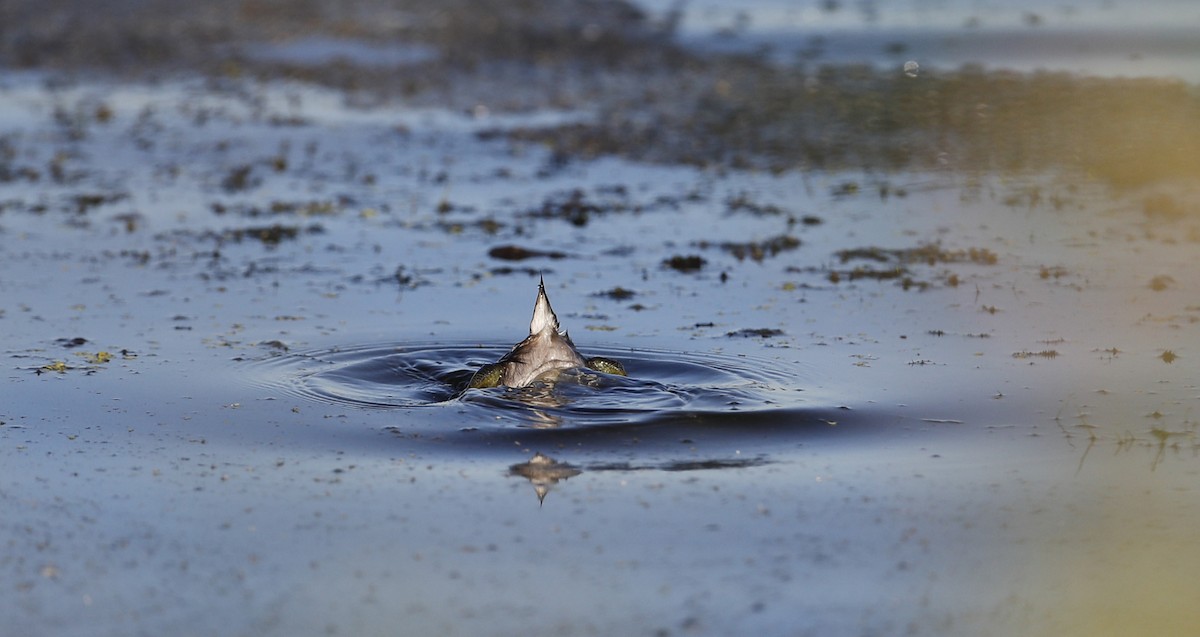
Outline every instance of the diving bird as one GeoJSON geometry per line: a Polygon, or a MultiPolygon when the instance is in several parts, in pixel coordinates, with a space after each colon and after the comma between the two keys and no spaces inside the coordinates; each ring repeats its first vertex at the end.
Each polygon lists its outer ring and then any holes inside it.
{"type": "Polygon", "coordinates": [[[585,367],[595,371],[623,376],[627,374],[622,364],[614,360],[602,357],[584,358],[576,348],[566,331],[561,331],[557,317],[552,308],[544,287],[544,280],[540,280],[538,293],[531,322],[529,335],[496,363],[483,365],[471,378],[468,388],[484,388],[500,386],[515,387],[524,387],[538,380],[553,380],[562,370],[585,367]]]}

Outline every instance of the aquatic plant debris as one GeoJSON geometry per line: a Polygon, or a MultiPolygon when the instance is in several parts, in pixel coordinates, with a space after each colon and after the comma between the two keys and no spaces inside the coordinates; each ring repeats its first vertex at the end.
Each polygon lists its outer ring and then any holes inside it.
{"type": "Polygon", "coordinates": [[[113,357],[112,354],[106,351],[100,351],[93,353],[81,352],[75,354],[89,363],[98,365],[107,363],[111,361],[113,357]]]}
{"type": "Polygon", "coordinates": [[[702,269],[708,261],[697,255],[675,255],[663,261],[663,265],[669,268],[682,272],[694,272],[702,269]]]}
{"type": "MultiPolygon", "coordinates": [[[[932,266],[942,264],[972,263],[982,265],[995,265],[998,261],[998,256],[988,248],[972,248],[953,250],[946,249],[937,244],[925,244],[912,248],[890,249],[873,246],[838,250],[835,254],[841,264],[858,261],[883,264],[883,268],[870,265],[858,265],[849,269],[829,268],[826,272],[826,279],[836,284],[844,280],[855,281],[860,279],[897,280],[903,290],[913,289],[926,290],[933,284],[929,281],[915,278],[909,265],[932,266]]],[[[943,281],[947,287],[957,287],[962,281],[957,273],[946,273],[943,281]]]]}
{"type": "Polygon", "coordinates": [[[735,337],[751,337],[768,338],[785,335],[783,331],[777,328],[744,328],[739,330],[728,332],[726,336],[735,337]]]}
{"type": "MultiPolygon", "coordinates": [[[[754,261],[761,262],[766,258],[776,256],[782,252],[793,250],[801,246],[801,240],[791,235],[779,235],[761,241],[739,242],[723,242],[719,243],[720,248],[734,255],[739,261],[748,258],[754,261]]],[[[708,246],[707,242],[701,242],[699,247],[703,248],[708,246]]]]}
{"type": "Polygon", "coordinates": [[[489,257],[501,260],[514,261],[519,261],[534,258],[547,258],[555,260],[567,258],[568,254],[560,251],[531,249],[515,245],[504,245],[491,248],[488,252],[489,257]]]}
{"type": "Polygon", "coordinates": [[[967,249],[947,250],[936,244],[925,244],[914,248],[894,249],[887,249],[879,247],[869,247],[839,250],[835,254],[844,263],[854,260],[868,260],[880,262],[921,263],[928,265],[968,262],[986,265],[995,265],[998,261],[998,256],[989,249],[972,247],[967,249]]]}
{"type": "Polygon", "coordinates": [[[605,291],[595,293],[594,296],[604,297],[616,300],[627,300],[637,295],[637,292],[618,286],[613,288],[605,291]]]}
{"type": "Polygon", "coordinates": [[[1050,359],[1057,358],[1061,354],[1056,350],[1042,350],[1034,352],[1026,350],[1012,353],[1013,358],[1021,359],[1036,358],[1043,358],[1050,359]]]}

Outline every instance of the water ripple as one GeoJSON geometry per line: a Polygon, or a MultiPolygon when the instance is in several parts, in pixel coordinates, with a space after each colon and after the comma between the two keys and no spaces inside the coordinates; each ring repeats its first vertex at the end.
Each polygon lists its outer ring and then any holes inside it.
{"type": "Polygon", "coordinates": [[[802,388],[811,372],[796,364],[751,357],[618,348],[588,347],[588,355],[601,355],[622,361],[630,375],[626,378],[596,373],[585,369],[566,372],[557,383],[524,387],[465,390],[471,376],[479,366],[499,359],[510,348],[506,345],[426,344],[370,344],[358,346],[292,353],[252,363],[251,382],[292,395],[328,404],[374,409],[454,409],[455,421],[471,428],[566,428],[653,423],[698,418],[782,416],[797,409],[815,407],[802,388]]]}

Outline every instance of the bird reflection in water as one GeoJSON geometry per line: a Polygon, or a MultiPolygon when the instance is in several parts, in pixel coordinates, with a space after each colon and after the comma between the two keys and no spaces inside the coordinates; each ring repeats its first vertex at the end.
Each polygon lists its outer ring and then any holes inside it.
{"type": "Polygon", "coordinates": [[[544,499],[550,490],[559,482],[581,474],[582,470],[570,464],[559,462],[538,452],[527,462],[512,465],[509,469],[509,476],[517,476],[527,479],[533,486],[540,504],[544,503],[544,499]]]}

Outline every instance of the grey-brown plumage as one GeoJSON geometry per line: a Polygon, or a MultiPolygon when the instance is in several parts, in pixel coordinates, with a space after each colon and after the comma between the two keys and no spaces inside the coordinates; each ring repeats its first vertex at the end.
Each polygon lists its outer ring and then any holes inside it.
{"type": "Polygon", "coordinates": [[[522,387],[540,379],[551,379],[563,370],[582,367],[613,374],[626,375],[624,368],[616,361],[600,357],[585,359],[578,351],[566,331],[561,331],[557,317],[552,308],[544,287],[544,281],[540,281],[538,293],[530,326],[530,334],[495,364],[485,365],[473,375],[469,386],[479,388],[499,386],[522,387]]]}

